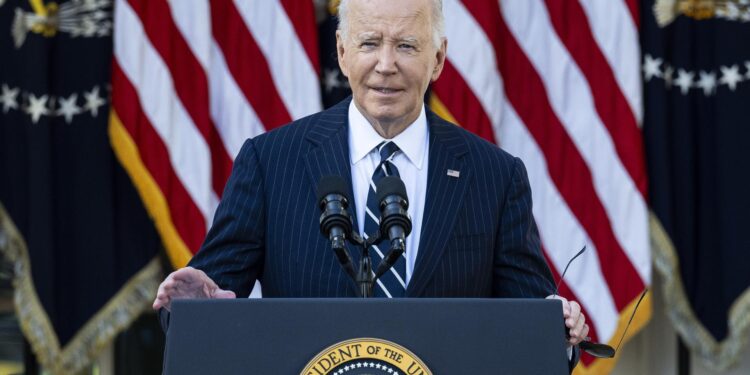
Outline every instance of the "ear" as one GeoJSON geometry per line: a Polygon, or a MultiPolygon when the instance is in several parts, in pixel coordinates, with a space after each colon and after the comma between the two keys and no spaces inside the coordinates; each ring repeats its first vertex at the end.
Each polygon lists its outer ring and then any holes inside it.
{"type": "Polygon", "coordinates": [[[444,67],[446,57],[447,49],[447,38],[443,38],[440,48],[436,52],[436,57],[435,55],[436,62],[431,77],[431,82],[436,81],[439,77],[444,67]]]}
{"type": "Polygon", "coordinates": [[[342,35],[341,30],[336,30],[336,42],[337,58],[339,66],[344,76],[348,78],[348,72],[347,65],[344,60],[346,50],[345,49],[345,42],[342,35]]]}

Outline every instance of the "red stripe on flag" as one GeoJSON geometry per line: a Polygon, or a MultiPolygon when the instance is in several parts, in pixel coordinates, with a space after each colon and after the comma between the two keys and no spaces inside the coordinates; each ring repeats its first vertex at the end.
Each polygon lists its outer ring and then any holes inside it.
{"type": "Polygon", "coordinates": [[[491,122],[472,89],[468,86],[463,78],[451,63],[446,59],[444,68],[439,79],[434,83],[432,88],[440,100],[449,109],[451,114],[459,123],[464,129],[468,130],[493,143],[498,144],[495,140],[493,129],[491,122]]]}
{"type": "Polygon", "coordinates": [[[180,31],[174,22],[169,6],[165,0],[128,0],[132,8],[138,16],[150,41],[163,60],[170,72],[176,93],[192,120],[210,148],[212,167],[212,186],[216,194],[220,197],[232,168],[232,160],[224,145],[210,116],[209,90],[205,71],[193,54],[180,31]]]}
{"type": "Polygon", "coordinates": [[[268,63],[265,58],[252,35],[231,0],[211,0],[211,11],[212,33],[224,56],[229,70],[266,130],[272,129],[291,122],[291,117],[281,98],[273,81],[268,63]]]}
{"type": "Polygon", "coordinates": [[[281,0],[282,5],[294,27],[297,36],[304,48],[316,73],[320,75],[319,52],[318,45],[317,24],[315,18],[315,11],[313,1],[281,0]]]}
{"type": "Polygon", "coordinates": [[[643,288],[643,283],[615,237],[608,217],[595,191],[591,174],[581,155],[552,109],[547,99],[547,95],[541,79],[507,27],[500,11],[498,3],[491,2],[465,2],[464,4],[485,31],[495,47],[495,52],[501,73],[505,80],[505,87],[524,87],[524,90],[506,90],[507,98],[542,150],[548,166],[550,176],[573,213],[578,219],[597,248],[602,272],[611,290],[617,309],[622,311],[643,288]]]}
{"type": "Polygon", "coordinates": [[[579,3],[575,1],[568,1],[546,0],[552,23],[558,35],[586,78],[591,89],[592,95],[597,112],[612,138],[619,157],[638,189],[645,198],[647,194],[647,177],[645,169],[645,160],[641,133],[634,115],[615,78],[614,72],[606,60],[593,36],[585,14],[579,3]],[[570,20],[580,20],[577,22],[570,22],[570,20]]]}
{"type": "Polygon", "coordinates": [[[177,231],[190,251],[195,253],[199,249],[206,234],[205,219],[186,191],[181,181],[174,171],[170,162],[170,157],[166,147],[140,106],[139,98],[136,91],[121,69],[118,63],[114,60],[112,76],[112,103],[124,126],[137,146],[143,163],[162,192],[168,204],[171,218],[177,231]]]}
{"type": "Polygon", "coordinates": [[[628,8],[630,14],[632,18],[636,29],[640,28],[640,18],[639,5],[638,0],[624,0],[628,8]]]}

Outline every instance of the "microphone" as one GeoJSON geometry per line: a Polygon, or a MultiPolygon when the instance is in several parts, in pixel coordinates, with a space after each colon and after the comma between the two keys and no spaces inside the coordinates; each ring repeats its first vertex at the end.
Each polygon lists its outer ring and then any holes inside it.
{"type": "Polygon", "coordinates": [[[405,186],[402,180],[395,176],[388,176],[381,179],[377,185],[377,199],[381,211],[380,226],[381,238],[388,238],[391,243],[391,248],[388,254],[384,257],[375,273],[375,280],[393,266],[406,249],[405,239],[411,232],[412,228],[412,224],[407,211],[408,207],[408,200],[405,186]]]}
{"type": "MultiPolygon", "coordinates": [[[[641,294],[639,299],[635,306],[616,348],[613,348],[607,344],[591,342],[588,337],[583,341],[578,344],[580,349],[594,357],[601,358],[614,358],[627,332],[637,310],[641,302],[647,293],[649,289],[645,288],[641,294]]],[[[585,246],[569,260],[555,287],[554,296],[558,296],[558,287],[562,282],[567,271],[572,262],[586,251],[586,246],[585,246]]],[[[568,335],[566,331],[566,336],[568,335]]]]}
{"type": "Polygon", "coordinates": [[[346,238],[352,231],[352,221],[347,209],[349,200],[346,195],[348,191],[346,182],[341,176],[325,176],[319,181],[317,192],[317,200],[322,213],[320,217],[320,230],[322,234],[330,239],[332,247],[339,261],[345,270],[353,279],[357,277],[354,269],[352,259],[346,248],[346,238]]]}

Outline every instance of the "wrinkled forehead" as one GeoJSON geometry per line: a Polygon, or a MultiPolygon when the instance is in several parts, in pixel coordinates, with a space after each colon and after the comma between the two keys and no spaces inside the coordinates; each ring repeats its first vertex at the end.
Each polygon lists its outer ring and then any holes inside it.
{"type": "Polygon", "coordinates": [[[408,1],[352,1],[348,24],[352,36],[359,38],[366,36],[380,35],[384,37],[417,38],[429,37],[431,30],[431,14],[428,2],[408,1]]]}

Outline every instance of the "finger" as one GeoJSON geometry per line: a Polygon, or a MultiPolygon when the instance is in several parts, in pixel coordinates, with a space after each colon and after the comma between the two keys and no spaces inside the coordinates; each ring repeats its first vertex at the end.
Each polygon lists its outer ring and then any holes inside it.
{"type": "Polygon", "coordinates": [[[576,345],[580,343],[586,339],[586,334],[588,333],[583,331],[585,326],[587,332],[588,327],[585,323],[581,326],[575,328],[573,333],[571,333],[570,339],[567,341],[572,345],[576,345]]]}
{"type": "Polygon", "coordinates": [[[571,343],[575,345],[586,339],[588,332],[588,325],[584,323],[586,322],[585,315],[581,313],[577,322],[575,326],[570,331],[571,343]]]}
{"type": "Polygon", "coordinates": [[[230,290],[226,290],[218,289],[213,293],[212,298],[223,299],[231,299],[236,298],[236,296],[234,292],[230,290]]]}
{"type": "Polygon", "coordinates": [[[171,298],[180,296],[184,291],[184,283],[173,280],[168,280],[161,284],[163,286],[162,290],[164,294],[171,298]]]}
{"type": "Polygon", "coordinates": [[[578,303],[574,301],[570,301],[569,304],[570,310],[570,314],[566,318],[566,326],[569,328],[574,328],[577,323],[581,315],[581,309],[578,303]]]}
{"type": "Polygon", "coordinates": [[[157,310],[169,303],[169,296],[165,290],[165,286],[166,280],[160,284],[158,288],[156,297],[151,307],[155,310],[157,310]]]}
{"type": "Polygon", "coordinates": [[[580,339],[584,337],[582,334],[584,323],[585,325],[585,317],[584,319],[582,314],[580,317],[573,328],[572,328],[570,333],[571,337],[579,338],[580,339]]]}
{"type": "Polygon", "coordinates": [[[161,291],[159,292],[158,292],[153,304],[152,303],[152,308],[155,310],[159,310],[160,308],[165,307],[169,310],[171,298],[168,294],[162,291],[161,291]]]}
{"type": "Polygon", "coordinates": [[[154,302],[153,306],[152,306],[154,310],[158,311],[159,309],[164,308],[168,310],[169,311],[171,311],[171,303],[172,299],[168,297],[163,297],[165,298],[159,298],[154,302]]]}
{"type": "Polygon", "coordinates": [[[190,267],[185,267],[175,271],[170,274],[171,279],[189,284],[192,284],[196,282],[201,282],[204,274],[203,271],[190,267]]]}
{"type": "Polygon", "coordinates": [[[152,305],[153,309],[158,311],[160,308],[165,307],[169,304],[169,298],[164,296],[160,296],[158,294],[152,305]]]}

